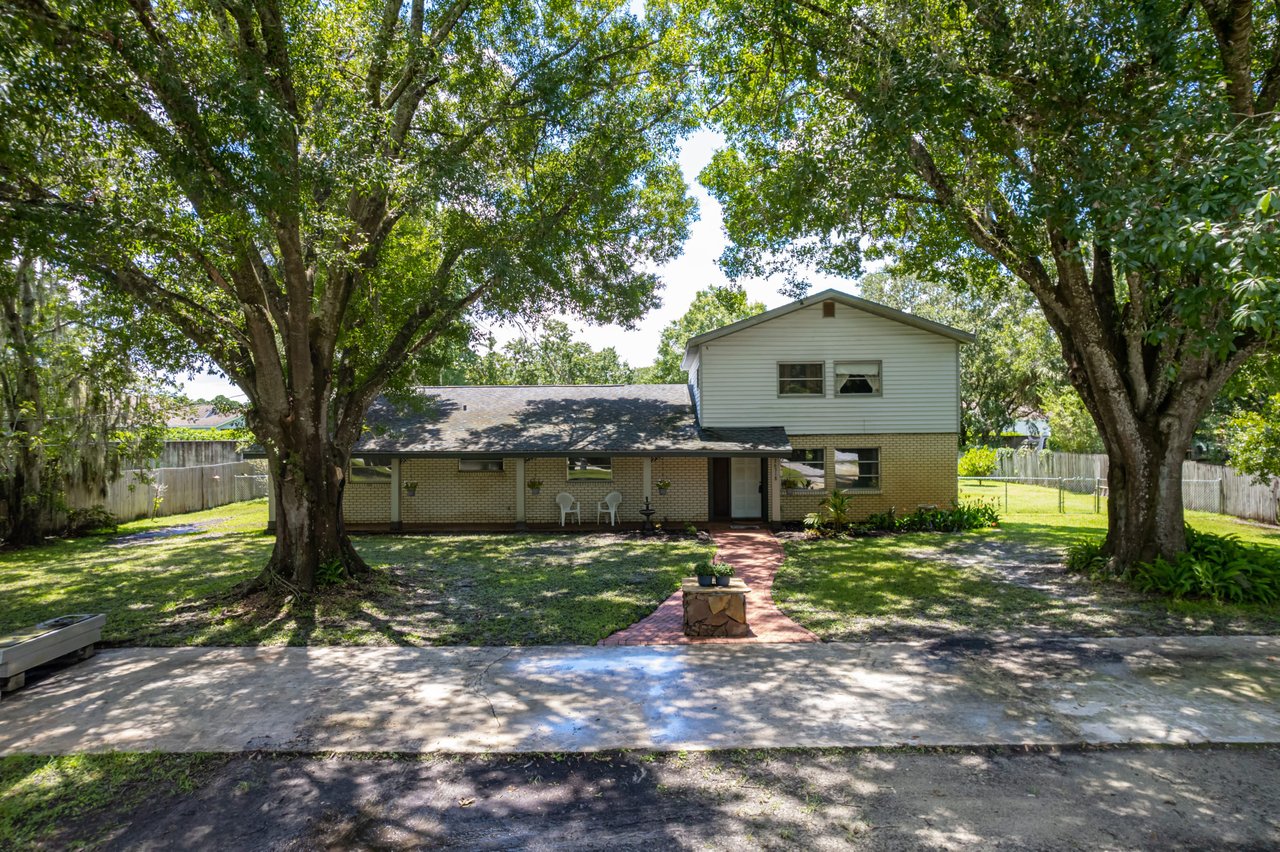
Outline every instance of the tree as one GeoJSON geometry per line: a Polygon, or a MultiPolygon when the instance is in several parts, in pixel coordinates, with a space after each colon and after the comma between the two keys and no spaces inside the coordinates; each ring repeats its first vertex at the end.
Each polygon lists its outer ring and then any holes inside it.
{"type": "Polygon", "coordinates": [[[1215,408],[1218,436],[1228,453],[1231,466],[1261,482],[1273,482],[1280,478],[1280,353],[1269,351],[1253,361],[1232,378],[1215,408]]]}
{"type": "Polygon", "coordinates": [[[764,312],[766,308],[763,303],[749,301],[745,292],[740,287],[714,285],[698,292],[684,315],[666,326],[661,334],[658,353],[653,365],[642,372],[642,379],[648,383],[687,383],[688,377],[681,367],[687,341],[692,337],[764,312]]]}
{"type": "Polygon", "coordinates": [[[34,545],[65,528],[68,493],[101,494],[126,465],[143,465],[157,456],[164,432],[164,412],[156,376],[135,367],[127,339],[92,302],[76,298],[66,272],[20,252],[10,243],[11,252],[0,260],[0,460],[0,502],[5,508],[2,535],[7,544],[34,545]]]}
{"type": "Polygon", "coordinates": [[[638,270],[676,255],[692,208],[674,158],[676,137],[687,122],[681,45],[657,10],[641,20],[605,0],[548,4],[495,0],[263,0],[253,3],[0,0],[1,60],[24,127],[54,116],[45,136],[78,158],[52,186],[32,164],[34,148],[0,149],[0,214],[52,239],[45,246],[63,262],[164,317],[194,342],[246,394],[246,422],[265,452],[275,487],[277,530],[274,551],[257,584],[292,591],[312,590],[321,564],[349,578],[365,568],[340,524],[345,470],[371,400],[441,370],[440,353],[464,333],[469,310],[499,319],[569,311],[599,322],[631,322],[654,304],[655,276],[638,270]]]}
{"type": "Polygon", "coordinates": [[[997,274],[1013,274],[1032,292],[1061,343],[1069,378],[1100,431],[1110,461],[1107,556],[1113,571],[1185,549],[1180,470],[1195,425],[1226,380],[1280,325],[1276,256],[1280,125],[1274,113],[1280,94],[1280,22],[1275,5],[1236,0],[967,2],[814,0],[791,4],[743,0],[708,0],[703,25],[708,86],[717,99],[716,117],[731,142],[701,178],[726,207],[726,226],[734,244],[724,260],[731,274],[795,271],[804,260],[843,274],[857,273],[864,255],[894,257],[902,272],[970,287],[997,274]]]}
{"type": "Polygon", "coordinates": [[[1074,453],[1098,453],[1103,451],[1104,446],[1094,422],[1079,395],[1072,387],[1068,386],[1049,391],[1044,397],[1044,410],[1050,424],[1050,434],[1048,448],[1055,451],[1074,453]]]}
{"type": "Polygon", "coordinates": [[[1042,409],[1044,392],[1066,381],[1058,343],[1030,294],[1007,279],[995,278],[990,288],[959,290],[945,285],[882,273],[870,273],[859,279],[861,294],[871,300],[976,334],[977,340],[961,351],[961,444],[991,445],[1017,421],[1021,409],[1042,409]]]}
{"type": "Polygon", "coordinates": [[[633,381],[634,372],[618,355],[613,346],[595,350],[587,343],[575,340],[568,324],[559,320],[547,320],[536,334],[523,336],[505,344],[500,351],[494,348],[494,341],[490,339],[489,348],[467,371],[467,383],[481,385],[548,385],[623,384],[633,381]]]}

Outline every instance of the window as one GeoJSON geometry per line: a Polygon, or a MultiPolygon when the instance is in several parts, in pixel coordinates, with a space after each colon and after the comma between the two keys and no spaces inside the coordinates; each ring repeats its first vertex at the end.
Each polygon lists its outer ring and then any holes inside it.
{"type": "Polygon", "coordinates": [[[459,472],[503,472],[503,460],[499,459],[461,459],[459,462],[459,472]]]}
{"type": "Polygon", "coordinates": [[[815,362],[811,363],[778,363],[778,395],[824,395],[824,362],[815,362]]]}
{"type": "Polygon", "coordinates": [[[355,458],[350,461],[350,483],[378,483],[391,484],[391,469],[389,465],[374,464],[376,460],[355,458]]]}
{"type": "Polygon", "coordinates": [[[789,458],[781,463],[782,488],[789,490],[825,490],[825,451],[821,449],[795,449],[789,458]]]}
{"type": "Polygon", "coordinates": [[[874,491],[880,489],[880,461],[878,448],[843,449],[836,448],[835,453],[835,483],[837,489],[853,491],[874,491]]]}
{"type": "Polygon", "coordinates": [[[567,461],[567,480],[612,480],[611,457],[569,457],[567,461]]]}
{"type": "Polygon", "coordinates": [[[881,361],[836,361],[835,367],[837,395],[879,395],[881,391],[881,361]]]}

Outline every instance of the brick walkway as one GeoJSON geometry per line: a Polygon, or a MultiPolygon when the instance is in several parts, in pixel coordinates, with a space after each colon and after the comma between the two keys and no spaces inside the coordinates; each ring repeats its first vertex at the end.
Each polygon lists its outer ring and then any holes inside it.
{"type": "Polygon", "coordinates": [[[733,564],[737,576],[744,580],[751,590],[747,597],[747,616],[751,635],[743,638],[690,638],[683,634],[682,592],[677,592],[667,599],[648,617],[600,641],[599,645],[658,645],[681,644],[815,642],[817,637],[778,610],[773,601],[772,588],[776,572],[783,560],[782,545],[768,529],[733,529],[713,526],[711,530],[719,560],[733,564]]]}

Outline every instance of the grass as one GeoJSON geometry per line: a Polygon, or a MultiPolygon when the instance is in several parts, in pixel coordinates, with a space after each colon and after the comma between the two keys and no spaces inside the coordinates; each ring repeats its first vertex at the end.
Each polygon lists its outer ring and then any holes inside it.
{"type": "Polygon", "coordinates": [[[178,525],[193,525],[194,532],[139,541],[104,538],[59,541],[45,547],[0,553],[0,633],[70,612],[107,612],[104,643],[119,645],[388,645],[591,644],[646,615],[676,588],[689,563],[710,557],[711,547],[695,540],[602,534],[579,535],[541,534],[358,537],[355,544],[375,573],[360,587],[339,587],[302,602],[267,599],[231,600],[226,594],[234,585],[255,575],[270,554],[273,538],[261,532],[267,519],[264,500],[185,515],[123,525],[120,537],[178,525]]]}
{"type": "MultiPolygon", "coordinates": [[[[1092,495],[1066,495],[1067,514],[1058,513],[1057,489],[1010,484],[1008,513],[1003,511],[1004,485],[965,486],[964,496],[998,497],[1003,507],[1000,529],[950,535],[929,533],[847,540],[799,540],[786,543],[787,558],[777,577],[773,596],[784,612],[826,640],[852,640],[946,635],[959,632],[1090,636],[1201,633],[1280,633],[1280,614],[1275,607],[1218,605],[1204,601],[1172,601],[1136,593],[1115,585],[1093,585],[1065,573],[1060,567],[1061,550],[1073,541],[1106,533],[1106,514],[1094,514],[1092,495]]],[[[1263,546],[1280,548],[1280,530],[1216,515],[1188,512],[1188,522],[1200,529],[1234,536],[1263,546]]]]}
{"type": "Polygon", "coordinates": [[[116,825],[113,817],[130,811],[150,799],[167,794],[192,792],[216,769],[230,758],[225,755],[141,753],[113,753],[54,757],[22,755],[0,757],[0,849],[57,848],[89,848],[106,840],[116,825]]]}

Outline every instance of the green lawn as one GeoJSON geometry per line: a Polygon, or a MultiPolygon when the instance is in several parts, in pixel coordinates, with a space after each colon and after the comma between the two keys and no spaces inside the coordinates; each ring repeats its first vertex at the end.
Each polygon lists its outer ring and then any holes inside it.
{"type": "Polygon", "coordinates": [[[365,644],[450,645],[592,643],[648,614],[676,588],[689,563],[709,557],[711,546],[691,538],[641,538],[635,535],[534,534],[358,537],[355,545],[375,571],[372,580],[360,588],[329,591],[307,602],[279,603],[261,598],[234,601],[224,594],[240,581],[253,577],[267,558],[274,540],[262,532],[267,517],[264,500],[123,526],[118,537],[60,541],[45,547],[0,553],[0,633],[70,612],[106,612],[105,643],[120,645],[365,644]],[[187,534],[130,542],[120,537],[177,525],[192,525],[197,529],[187,534]]]}
{"type": "Polygon", "coordinates": [[[137,753],[112,753],[53,757],[20,755],[0,757],[0,849],[92,848],[109,839],[120,815],[127,814],[146,801],[169,795],[190,793],[232,756],[228,755],[137,753]]]}
{"type": "MultiPolygon", "coordinates": [[[[911,638],[960,632],[1092,636],[1196,633],[1280,633],[1280,612],[1276,607],[1215,605],[1204,601],[1168,601],[1135,593],[1115,584],[1096,585],[1065,573],[1059,565],[1062,549],[1071,542],[1105,533],[1106,514],[1094,514],[1092,495],[1067,495],[1067,514],[1057,512],[1057,489],[1009,485],[1009,513],[1003,511],[1004,485],[964,487],[965,496],[999,497],[1003,508],[1000,529],[952,535],[927,533],[847,540],[793,540],[786,543],[787,558],[777,578],[773,596],[784,612],[825,639],[911,638]]],[[[1261,545],[1280,548],[1280,530],[1216,515],[1188,512],[1188,521],[1199,529],[1236,536],[1261,545]]]]}

